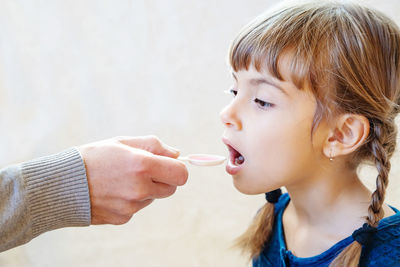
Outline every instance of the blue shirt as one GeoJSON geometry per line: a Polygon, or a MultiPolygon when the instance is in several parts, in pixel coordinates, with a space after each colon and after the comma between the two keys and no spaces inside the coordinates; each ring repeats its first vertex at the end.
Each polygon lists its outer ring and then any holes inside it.
{"type": "MultiPolygon", "coordinates": [[[[291,251],[287,250],[284,235],[282,220],[283,213],[290,200],[290,196],[286,193],[281,196],[279,200],[275,205],[275,219],[273,232],[270,241],[265,244],[265,248],[261,253],[259,257],[253,260],[253,267],[276,266],[329,266],[330,262],[346,247],[355,240],[350,236],[340,241],[327,250],[316,256],[304,258],[296,257],[291,251]]],[[[360,259],[360,266],[386,266],[384,267],[400,266],[400,211],[392,207],[396,214],[385,218],[380,221],[372,240],[367,247],[363,246],[360,259]]]]}

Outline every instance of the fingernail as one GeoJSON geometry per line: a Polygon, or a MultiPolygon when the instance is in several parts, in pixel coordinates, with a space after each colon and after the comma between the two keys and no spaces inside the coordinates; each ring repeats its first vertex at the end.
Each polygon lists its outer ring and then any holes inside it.
{"type": "Polygon", "coordinates": [[[166,145],[166,148],[170,151],[176,154],[179,154],[180,152],[180,150],[176,148],[166,145]]]}

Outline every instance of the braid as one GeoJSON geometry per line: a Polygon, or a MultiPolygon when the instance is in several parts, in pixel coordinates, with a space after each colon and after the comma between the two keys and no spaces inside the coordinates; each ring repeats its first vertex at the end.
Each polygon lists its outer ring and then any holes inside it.
{"type": "MultiPolygon", "coordinates": [[[[352,236],[355,241],[345,248],[332,262],[329,266],[358,266],[362,249],[369,245],[368,240],[372,239],[380,220],[384,217],[383,205],[391,166],[389,161],[395,150],[397,133],[394,119],[400,111],[400,30],[394,22],[380,12],[356,4],[338,3],[327,1],[315,1],[311,4],[289,6],[272,13],[267,13],[246,26],[230,47],[230,63],[235,71],[247,69],[252,65],[260,72],[265,69],[277,79],[284,81],[278,67],[286,63],[279,60],[287,55],[292,61],[289,65],[290,79],[299,90],[308,89],[314,95],[317,103],[312,126],[311,137],[321,122],[328,122],[343,114],[357,114],[369,120],[370,128],[368,138],[352,153],[346,153],[346,168],[356,171],[361,163],[372,161],[377,169],[376,190],[372,193],[364,226],[353,232],[352,236]]],[[[274,204],[266,203],[255,219],[253,224],[238,242],[254,256],[262,251],[271,234],[274,220],[274,204]]]]}
{"type": "Polygon", "coordinates": [[[376,167],[378,171],[378,175],[376,181],[376,189],[372,195],[371,203],[368,209],[368,215],[366,218],[368,224],[374,227],[377,227],[378,223],[384,216],[382,207],[384,200],[385,196],[386,188],[388,184],[388,176],[391,166],[389,159],[390,158],[385,148],[386,144],[385,136],[380,123],[373,122],[372,129],[372,133],[371,133],[373,137],[369,145],[370,150],[375,159],[374,162],[376,167]]]}
{"type": "MultiPolygon", "coordinates": [[[[397,128],[393,120],[392,120],[386,124],[372,120],[370,122],[371,126],[370,141],[366,147],[369,151],[370,155],[373,156],[375,165],[378,171],[378,174],[376,180],[376,190],[372,193],[371,202],[368,211],[368,216],[366,216],[366,221],[369,226],[376,228],[379,222],[384,216],[384,214],[382,206],[384,202],[386,189],[388,184],[388,176],[391,166],[390,161],[389,161],[395,149],[397,128]]],[[[354,241],[339,254],[330,265],[330,267],[349,266],[358,266],[362,249],[362,245],[358,242],[354,241]]]]}

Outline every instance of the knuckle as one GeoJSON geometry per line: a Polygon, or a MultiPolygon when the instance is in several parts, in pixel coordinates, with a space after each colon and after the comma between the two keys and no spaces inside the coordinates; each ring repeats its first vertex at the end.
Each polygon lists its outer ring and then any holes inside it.
{"type": "Polygon", "coordinates": [[[112,223],[112,224],[117,225],[121,225],[125,223],[127,223],[121,218],[117,218],[119,219],[115,219],[112,223]]]}
{"type": "Polygon", "coordinates": [[[125,215],[121,217],[120,221],[120,225],[123,224],[127,223],[131,218],[133,215],[134,214],[129,214],[131,215],[125,215]]]}
{"type": "Polygon", "coordinates": [[[150,145],[156,146],[161,145],[161,141],[158,137],[154,135],[150,135],[149,137],[148,135],[148,139],[150,143],[150,145]]]}
{"type": "Polygon", "coordinates": [[[128,222],[133,215],[132,211],[132,207],[133,205],[128,202],[120,206],[119,213],[118,211],[119,217],[118,215],[118,220],[120,223],[121,224],[128,222]]]}
{"type": "Polygon", "coordinates": [[[145,176],[150,171],[151,165],[151,159],[149,156],[143,155],[141,155],[137,157],[133,157],[130,161],[130,166],[131,166],[129,171],[131,175],[136,176],[145,176]]]}
{"type": "Polygon", "coordinates": [[[131,216],[140,210],[142,208],[137,204],[139,203],[136,203],[132,205],[130,210],[131,216]]]}
{"type": "Polygon", "coordinates": [[[126,208],[122,209],[121,207],[120,210],[118,212],[118,216],[116,216],[113,218],[111,223],[115,225],[120,225],[124,224],[129,221],[132,216],[132,214],[126,212],[126,208]]]}
{"type": "Polygon", "coordinates": [[[140,187],[133,190],[132,195],[131,193],[128,201],[133,205],[138,201],[142,201],[146,199],[149,195],[149,193],[146,187],[140,187]]]}
{"type": "Polygon", "coordinates": [[[139,201],[141,202],[136,202],[131,205],[130,212],[131,216],[132,216],[139,211],[153,202],[153,199],[146,199],[148,200],[139,201]]]}
{"type": "Polygon", "coordinates": [[[123,197],[122,195],[123,202],[124,201],[127,203],[132,203],[138,200],[137,199],[138,196],[137,196],[135,191],[132,192],[130,192],[126,193],[123,197]]]}

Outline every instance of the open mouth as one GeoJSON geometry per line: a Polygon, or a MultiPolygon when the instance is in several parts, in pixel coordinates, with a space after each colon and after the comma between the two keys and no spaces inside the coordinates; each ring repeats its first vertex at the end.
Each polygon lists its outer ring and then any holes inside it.
{"type": "Polygon", "coordinates": [[[228,144],[227,143],[228,150],[229,148],[230,158],[230,163],[231,161],[234,165],[238,166],[244,163],[245,159],[244,158],[238,151],[228,144]]]}

